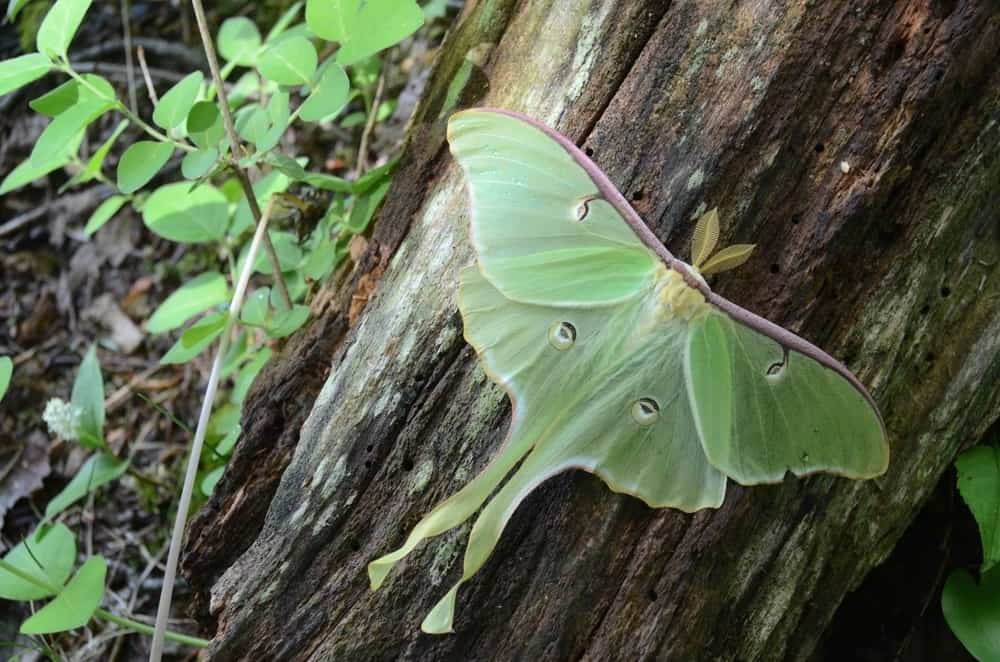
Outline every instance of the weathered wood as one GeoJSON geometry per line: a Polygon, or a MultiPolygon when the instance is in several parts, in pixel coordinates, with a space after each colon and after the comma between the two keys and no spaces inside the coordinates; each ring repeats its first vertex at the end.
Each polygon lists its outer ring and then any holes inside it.
{"type": "Polygon", "coordinates": [[[185,568],[216,628],[213,659],[684,659],[806,659],[842,598],[891,548],[958,449],[976,439],[1000,413],[1000,74],[995,65],[1000,39],[1000,10],[995,2],[683,2],[644,0],[482,0],[450,35],[412,127],[405,157],[376,226],[368,254],[346,280],[338,299],[257,383],[245,413],[246,433],[214,498],[193,524],[185,568]],[[732,485],[723,508],[691,515],[649,509],[580,471],[550,480],[517,510],[491,560],[459,594],[456,634],[437,638],[419,634],[419,621],[458,573],[466,527],[424,545],[374,594],[367,591],[366,562],[398,545],[416,519],[481,469],[503,436],[510,408],[500,390],[489,383],[462,339],[455,301],[459,267],[470,262],[463,182],[444,145],[444,122],[456,107],[487,104],[516,108],[554,125],[588,149],[672,251],[683,256],[698,210],[719,206],[727,239],[761,244],[750,263],[714,284],[723,295],[799,332],[846,361],[872,389],[886,416],[894,458],[880,481],[856,482],[821,476],[751,490],[732,485]],[[351,327],[345,318],[352,299],[376,286],[374,297],[351,327]]]}

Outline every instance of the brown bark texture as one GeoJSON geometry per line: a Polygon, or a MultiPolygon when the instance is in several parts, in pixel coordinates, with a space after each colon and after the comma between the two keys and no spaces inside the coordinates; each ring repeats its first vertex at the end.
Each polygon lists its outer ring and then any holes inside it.
{"type": "Polygon", "coordinates": [[[813,652],[839,603],[891,550],[957,451],[977,441],[1000,411],[1000,5],[991,0],[810,1],[479,0],[449,33],[411,126],[402,161],[364,254],[332,300],[258,381],[244,413],[244,436],[215,495],[190,528],[184,568],[214,636],[210,657],[220,660],[804,660],[813,652]],[[725,242],[757,242],[751,262],[713,283],[720,294],[797,332],[841,359],[870,387],[886,418],[893,458],[886,476],[862,483],[822,475],[753,489],[731,484],[724,507],[691,515],[649,508],[580,471],[545,482],[515,513],[490,561],[459,593],[455,634],[429,637],[418,630],[421,619],[459,574],[467,525],[419,547],[377,593],[369,592],[365,565],[400,544],[416,520],[482,469],[504,436],[511,408],[501,390],[488,381],[463,337],[455,300],[459,268],[471,262],[464,183],[445,143],[445,121],[454,110],[482,104],[524,111],[559,129],[591,154],[671,251],[684,258],[697,214],[718,205],[725,242]]]}

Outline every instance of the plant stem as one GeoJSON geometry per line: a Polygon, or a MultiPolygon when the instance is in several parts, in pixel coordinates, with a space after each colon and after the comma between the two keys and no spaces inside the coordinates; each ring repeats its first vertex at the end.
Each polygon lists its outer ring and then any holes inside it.
{"type": "Polygon", "coordinates": [[[134,113],[116,97],[109,99],[99,90],[67,64],[60,69],[75,80],[86,87],[98,97],[113,102],[115,109],[150,135],[161,142],[173,144],[177,148],[190,152],[196,151],[193,146],[170,138],[147,123],[134,113]]]}
{"type": "MultiPolygon", "coordinates": [[[[102,609],[97,609],[94,614],[99,618],[103,619],[142,634],[149,635],[153,635],[154,631],[154,627],[128,618],[118,616],[102,609]]],[[[180,643],[194,647],[205,648],[210,644],[210,640],[174,632],[167,630],[164,638],[180,643]]]]}
{"type": "MultiPolygon", "coordinates": [[[[250,210],[256,223],[260,223],[262,219],[261,211],[250,180],[246,172],[239,164],[244,154],[235,126],[227,98],[213,41],[208,26],[201,0],[191,0],[201,38],[218,97],[226,131],[231,144],[232,158],[229,165],[234,171],[247,199],[250,210]]],[[[292,302],[281,269],[279,259],[269,236],[265,235],[264,246],[282,302],[286,310],[292,310],[292,302]]]]}
{"type": "MultiPolygon", "coordinates": [[[[0,560],[0,569],[19,578],[24,581],[44,589],[54,594],[58,594],[62,591],[58,586],[32,575],[5,561],[0,560]]],[[[99,608],[93,613],[96,617],[116,624],[136,632],[149,635],[153,633],[153,627],[134,620],[116,615],[99,608]]],[[[165,632],[166,638],[188,645],[202,648],[207,647],[210,642],[204,639],[170,631],[165,632]]]]}
{"type": "Polygon", "coordinates": [[[159,662],[162,655],[164,639],[183,536],[205,437],[233,325],[238,318],[241,306],[259,249],[267,234],[266,230],[274,205],[274,198],[271,198],[258,224],[230,304],[228,316],[217,348],[188,459],[184,482],[172,533],[149,659],[152,662],[159,662]]]}

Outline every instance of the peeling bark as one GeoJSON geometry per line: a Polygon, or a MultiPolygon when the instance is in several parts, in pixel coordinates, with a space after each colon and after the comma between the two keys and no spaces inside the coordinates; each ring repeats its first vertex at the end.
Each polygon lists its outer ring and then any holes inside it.
{"type": "Polygon", "coordinates": [[[213,499],[192,524],[184,568],[202,599],[202,620],[215,628],[212,659],[595,659],[807,659],[842,599],[893,546],[956,453],[981,435],[1000,412],[1000,205],[1000,9],[994,1],[672,3],[652,0],[480,0],[449,36],[411,127],[407,147],[366,253],[333,301],[256,383],[244,415],[244,436],[213,499]],[[460,591],[455,635],[433,638],[418,632],[422,617],[458,575],[466,527],[423,545],[377,594],[368,592],[365,563],[399,544],[416,519],[482,468],[504,435],[510,408],[500,389],[489,383],[463,339],[455,302],[459,268],[470,262],[463,181],[443,142],[446,117],[457,108],[485,104],[522,110],[558,128],[590,153],[672,251],[683,256],[699,211],[719,206],[725,242],[756,242],[761,246],[747,265],[713,283],[722,295],[814,341],[853,368],[882,406],[893,450],[889,473],[879,481],[856,482],[824,476],[747,489],[732,484],[723,508],[691,515],[649,509],[580,471],[551,479],[518,508],[489,563],[460,591]],[[347,321],[353,295],[375,293],[352,327],[347,321]]]}

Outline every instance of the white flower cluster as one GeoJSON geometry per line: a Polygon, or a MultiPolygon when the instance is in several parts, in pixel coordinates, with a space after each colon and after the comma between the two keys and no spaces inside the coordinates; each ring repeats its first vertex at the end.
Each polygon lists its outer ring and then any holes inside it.
{"type": "Polygon", "coordinates": [[[67,441],[73,441],[78,439],[79,422],[82,412],[79,408],[59,398],[51,398],[46,405],[42,417],[51,433],[67,441]]]}

